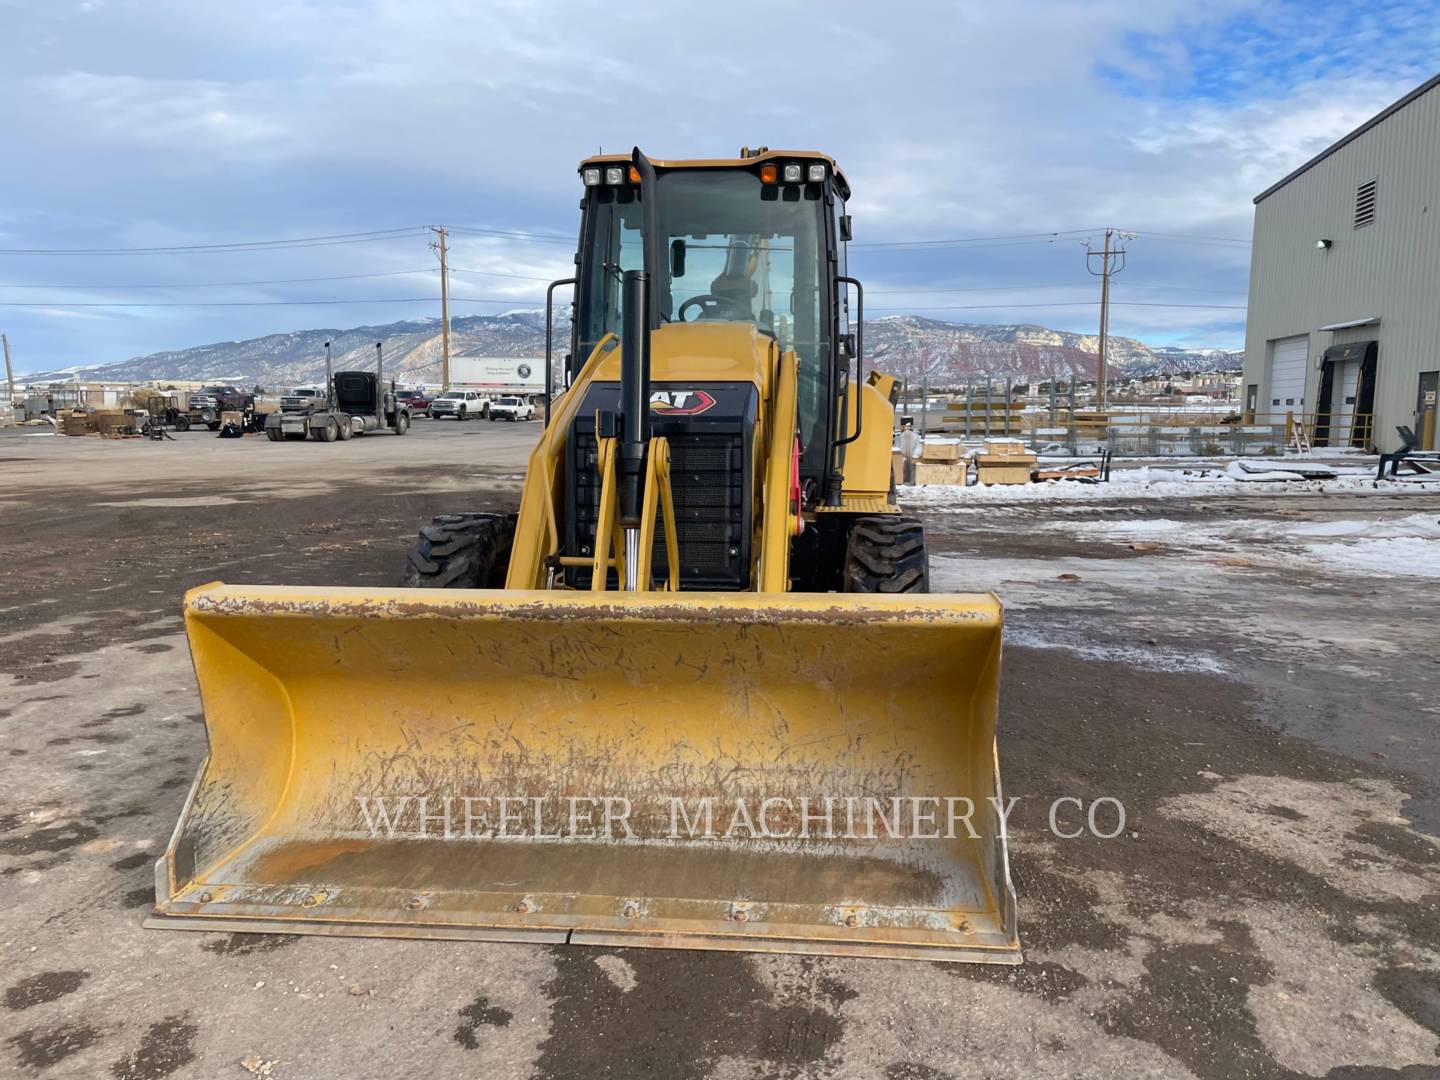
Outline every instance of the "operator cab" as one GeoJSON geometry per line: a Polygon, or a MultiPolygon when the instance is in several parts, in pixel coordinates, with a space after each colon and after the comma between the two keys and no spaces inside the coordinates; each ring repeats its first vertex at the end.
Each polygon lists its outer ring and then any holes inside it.
{"type": "MultiPolygon", "coordinates": [[[[660,324],[731,322],[748,323],[799,357],[798,423],[802,449],[801,472],[815,498],[823,486],[832,458],[845,368],[840,344],[848,331],[845,297],[837,291],[837,278],[845,275],[844,237],[849,219],[842,219],[849,186],[831,158],[811,152],[760,152],[729,160],[673,162],[653,161],[658,207],[651,303],[660,324]]],[[[589,158],[579,166],[585,193],[570,374],[572,378],[607,333],[621,335],[623,320],[623,273],[645,269],[644,222],[640,176],[628,155],[589,158]]]]}

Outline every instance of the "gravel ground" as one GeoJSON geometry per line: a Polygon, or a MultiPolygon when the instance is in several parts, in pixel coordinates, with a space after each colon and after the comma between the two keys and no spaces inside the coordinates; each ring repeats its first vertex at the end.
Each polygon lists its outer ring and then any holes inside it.
{"type": "Polygon", "coordinates": [[[1404,564],[1387,573],[1316,547],[1364,542],[1340,522],[1440,518],[1440,496],[1349,496],[926,507],[937,588],[996,590],[1007,603],[1007,640],[1000,748],[1007,795],[1019,795],[1010,842],[1027,963],[1017,968],[782,956],[143,931],[139,923],[153,898],[152,872],[206,744],[178,611],[182,590],[203,581],[392,584],[417,523],[443,510],[513,506],[534,426],[420,422],[404,440],[378,435],[329,446],[221,440],[196,432],[160,445],[0,433],[0,946],[0,1075],[59,1077],[396,1076],[415,1072],[486,1077],[883,1077],[890,1080],[983,1076],[1424,1076],[1440,1064],[1440,757],[1440,616],[1431,582],[1404,564]],[[1057,797],[1121,799],[1126,829],[1112,840],[1054,837],[1046,813],[1057,797]]]}

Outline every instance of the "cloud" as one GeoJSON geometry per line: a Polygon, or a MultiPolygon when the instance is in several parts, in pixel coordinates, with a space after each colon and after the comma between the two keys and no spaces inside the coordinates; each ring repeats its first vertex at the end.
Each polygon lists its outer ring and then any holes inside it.
{"type": "Polygon", "coordinates": [[[128,75],[105,75],[84,71],[70,71],[58,76],[43,76],[30,80],[31,91],[57,105],[75,139],[100,140],[130,148],[184,145],[203,152],[238,150],[278,139],[286,130],[282,123],[246,106],[246,89],[208,80],[151,78],[128,75]]]}
{"type": "MultiPolygon", "coordinates": [[[[574,235],[579,158],[639,143],[664,156],[733,154],[741,145],[801,146],[834,153],[853,182],[857,240],[925,239],[1116,227],[1224,237],[1249,236],[1253,195],[1421,80],[1440,43],[1437,21],[1423,5],[1154,0],[1045,0],[1008,4],[853,4],[828,9],[740,0],[717,6],[386,0],[291,0],[258,6],[206,0],[160,0],[142,5],[0,5],[0,34],[19,43],[0,94],[7,125],[7,247],[94,247],[299,236],[441,222],[574,235]]],[[[1076,236],[1052,243],[894,251],[851,248],[851,268],[903,303],[941,317],[1093,328],[1090,308],[938,310],[947,306],[1072,300],[1089,280],[1076,236]],[[1078,282],[1081,288],[935,294],[928,290],[1078,282]]],[[[0,260],[0,281],[245,281],[392,270],[429,264],[423,233],[381,243],[223,257],[0,260]]],[[[73,351],[123,356],[310,325],[314,308],[152,312],[109,319],[82,343],[40,315],[18,314],[20,333],[58,365],[73,351]]],[[[1117,292],[1137,300],[1229,304],[1246,293],[1245,249],[1141,237],[1117,292]]],[[[496,275],[456,277],[456,292],[527,303],[543,295],[543,283],[498,275],[560,276],[571,270],[567,246],[456,234],[454,263],[496,275]]],[[[1117,307],[1115,331],[1152,340],[1231,345],[1242,339],[1242,311],[1117,307]]],[[[215,299],[404,296],[381,280],[220,292],[215,299]]],[[[417,310],[341,308],[356,321],[385,321],[417,310]]]]}

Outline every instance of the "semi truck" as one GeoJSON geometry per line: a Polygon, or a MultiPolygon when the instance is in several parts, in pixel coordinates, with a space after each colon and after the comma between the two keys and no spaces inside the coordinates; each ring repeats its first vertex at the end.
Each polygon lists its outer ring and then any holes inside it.
{"type": "Polygon", "coordinates": [[[323,407],[302,411],[278,411],[270,414],[265,425],[266,437],[272,441],[311,439],[324,442],[345,441],[357,434],[388,430],[400,435],[406,434],[410,423],[409,409],[396,398],[393,380],[387,385],[384,380],[381,342],[376,343],[376,371],[332,371],[331,342],[325,342],[327,399],[323,407]]]}

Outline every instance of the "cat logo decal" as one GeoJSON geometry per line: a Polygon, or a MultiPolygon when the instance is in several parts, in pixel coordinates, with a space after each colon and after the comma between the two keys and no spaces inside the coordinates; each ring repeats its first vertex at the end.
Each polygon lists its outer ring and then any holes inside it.
{"type": "Polygon", "coordinates": [[[651,408],[653,412],[669,416],[691,416],[704,413],[717,404],[716,399],[710,394],[702,390],[692,391],[656,391],[651,394],[651,408]]]}

